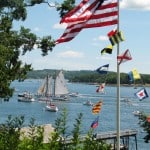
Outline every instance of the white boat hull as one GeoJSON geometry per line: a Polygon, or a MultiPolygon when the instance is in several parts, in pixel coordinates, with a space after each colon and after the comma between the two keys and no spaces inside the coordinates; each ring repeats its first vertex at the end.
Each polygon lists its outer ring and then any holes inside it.
{"type": "Polygon", "coordinates": [[[18,99],[19,102],[34,102],[36,100],[34,98],[30,98],[20,97],[18,99]]]}
{"type": "Polygon", "coordinates": [[[140,116],[141,114],[141,112],[137,110],[138,111],[135,111],[133,112],[134,116],[140,116]]]}
{"type": "Polygon", "coordinates": [[[30,92],[26,92],[18,94],[18,101],[21,102],[34,102],[35,100],[33,96],[30,92]]]}
{"type": "Polygon", "coordinates": [[[87,102],[83,103],[83,105],[92,106],[93,106],[93,103],[90,101],[85,101],[87,102]]]}
{"type": "Polygon", "coordinates": [[[52,104],[48,105],[47,104],[45,109],[48,111],[55,112],[59,111],[58,110],[58,107],[52,104]]]}

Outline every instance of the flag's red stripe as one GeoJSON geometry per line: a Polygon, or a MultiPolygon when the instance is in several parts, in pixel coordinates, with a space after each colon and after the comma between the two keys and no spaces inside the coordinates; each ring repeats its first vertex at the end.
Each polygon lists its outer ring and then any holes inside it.
{"type": "Polygon", "coordinates": [[[97,111],[101,109],[101,106],[100,108],[95,108],[91,110],[96,111],[97,111]]]}
{"type": "Polygon", "coordinates": [[[110,8],[117,7],[118,5],[118,3],[111,3],[103,5],[102,5],[97,9],[100,10],[110,8]]]}
{"type": "Polygon", "coordinates": [[[118,11],[113,11],[115,12],[108,12],[101,14],[99,14],[91,16],[90,20],[95,19],[102,19],[108,17],[109,17],[113,16],[111,17],[116,16],[118,15],[118,11]]]}

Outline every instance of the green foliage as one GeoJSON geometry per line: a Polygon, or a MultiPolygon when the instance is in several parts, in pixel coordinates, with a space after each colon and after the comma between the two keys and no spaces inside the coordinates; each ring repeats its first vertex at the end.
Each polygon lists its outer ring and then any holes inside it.
{"type": "Polygon", "coordinates": [[[83,150],[92,150],[90,149],[95,150],[111,150],[111,145],[109,144],[107,144],[103,141],[96,141],[95,139],[95,135],[93,133],[94,130],[92,129],[90,129],[83,144],[83,150]]]}
{"type": "Polygon", "coordinates": [[[150,121],[148,121],[147,117],[149,116],[147,115],[146,114],[142,112],[140,116],[139,117],[139,122],[140,126],[144,129],[145,132],[146,130],[146,134],[144,138],[145,143],[148,143],[150,140],[150,121]]]}
{"type": "MultiPolygon", "coordinates": [[[[110,84],[115,85],[117,82],[117,73],[115,72],[108,72],[108,74],[104,75],[100,74],[95,71],[86,70],[74,71],[69,71],[63,70],[65,77],[65,78],[69,80],[69,82],[73,82],[90,83],[101,83],[105,82],[106,84],[110,84]]],[[[43,70],[34,70],[29,72],[27,78],[38,79],[44,78],[47,74],[54,76],[55,72],[59,70],[49,69],[45,69],[43,70]]],[[[125,84],[131,86],[129,85],[133,85],[133,83],[130,83],[128,78],[128,74],[126,73],[121,73],[120,76],[121,84],[125,84]]],[[[140,80],[138,82],[137,79],[135,85],[141,85],[144,83],[142,82],[143,81],[145,81],[145,84],[150,84],[150,75],[141,74],[142,78],[142,81],[140,80]]]]}
{"type": "Polygon", "coordinates": [[[64,1],[61,5],[61,7],[58,7],[57,10],[57,12],[58,10],[61,18],[67,13],[75,7],[75,0],[64,0],[64,1]]]}
{"type": "Polygon", "coordinates": [[[0,127],[0,149],[3,150],[18,150],[18,146],[20,142],[20,131],[22,126],[24,122],[24,117],[22,116],[14,118],[13,118],[10,116],[8,116],[8,119],[5,124],[1,124],[0,127]]]}
{"type": "Polygon", "coordinates": [[[54,150],[56,149],[61,150],[67,150],[67,148],[65,144],[66,134],[67,126],[66,122],[67,124],[67,112],[65,108],[64,110],[60,116],[60,117],[55,120],[55,124],[54,129],[55,127],[54,133],[52,133],[52,135],[50,139],[49,149],[54,150]]]}
{"type": "Polygon", "coordinates": [[[29,124],[29,130],[27,130],[27,132],[20,131],[23,126],[24,121],[24,117],[22,116],[13,118],[10,116],[8,116],[8,119],[5,124],[1,124],[0,127],[0,150],[92,150],[90,149],[97,150],[101,150],[99,149],[105,150],[109,150],[111,146],[102,141],[98,141],[94,138],[93,133],[93,129],[90,129],[85,139],[81,139],[80,134],[81,136],[81,128],[82,116],[84,116],[80,113],[75,121],[74,128],[72,131],[72,135],[67,136],[67,127],[68,129],[67,122],[67,111],[65,108],[62,113],[61,112],[60,117],[57,118],[55,122],[55,130],[49,136],[49,142],[45,144],[46,143],[43,143],[44,132],[44,128],[41,126],[35,125],[35,121],[32,117],[29,124]]]}
{"type": "Polygon", "coordinates": [[[111,148],[111,146],[102,141],[98,141],[94,138],[93,133],[93,129],[90,129],[85,139],[81,139],[80,134],[81,136],[81,132],[82,118],[83,117],[82,113],[78,114],[78,116],[76,120],[75,118],[76,123],[75,121],[74,127],[72,131],[72,136],[67,136],[67,124],[65,123],[67,118],[66,108],[63,112],[60,116],[60,118],[57,118],[56,122],[55,120],[55,131],[52,135],[49,142],[50,143],[49,148],[51,150],[85,150],[89,150],[93,149],[94,150],[101,150],[99,149],[106,150],[110,150],[111,148]]]}
{"type": "Polygon", "coordinates": [[[80,134],[81,124],[82,116],[83,116],[81,112],[78,116],[77,120],[76,118],[76,123],[74,124],[74,128],[72,132],[73,136],[72,140],[71,138],[71,143],[72,143],[70,147],[70,149],[74,150],[78,149],[78,150],[82,148],[82,146],[80,138],[80,134]]]}
{"type": "Polygon", "coordinates": [[[31,118],[29,126],[29,129],[28,136],[24,135],[22,135],[22,139],[19,145],[19,150],[42,150],[44,149],[43,138],[44,128],[40,126],[35,125],[35,120],[32,118],[31,118]]]}

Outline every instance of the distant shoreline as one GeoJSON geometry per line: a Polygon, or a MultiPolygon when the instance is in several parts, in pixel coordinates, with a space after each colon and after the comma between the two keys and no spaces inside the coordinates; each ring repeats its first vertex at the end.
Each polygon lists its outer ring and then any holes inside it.
{"type": "MultiPolygon", "coordinates": [[[[150,84],[142,84],[144,85],[138,84],[120,84],[121,87],[150,87],[150,84]]],[[[117,87],[117,84],[112,84],[106,83],[106,87],[107,86],[117,87]]],[[[98,86],[100,83],[88,83],[84,82],[85,84],[94,85],[98,86]]],[[[82,83],[81,81],[80,83],[82,83]]]]}

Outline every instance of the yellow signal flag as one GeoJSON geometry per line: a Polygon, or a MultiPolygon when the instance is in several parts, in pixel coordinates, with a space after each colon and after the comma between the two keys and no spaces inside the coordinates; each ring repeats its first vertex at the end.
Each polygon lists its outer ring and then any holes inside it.
{"type": "Polygon", "coordinates": [[[141,78],[141,77],[137,70],[134,68],[132,71],[133,76],[134,80],[142,79],[141,78]]]}
{"type": "Polygon", "coordinates": [[[101,109],[103,102],[101,100],[93,106],[92,111],[93,114],[98,114],[101,110],[101,109]]]}

